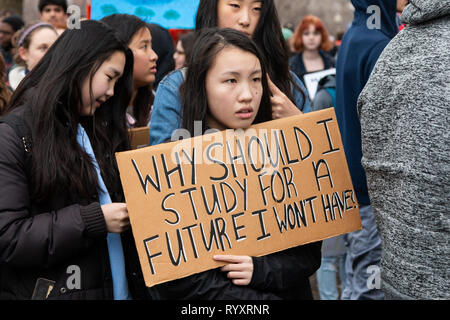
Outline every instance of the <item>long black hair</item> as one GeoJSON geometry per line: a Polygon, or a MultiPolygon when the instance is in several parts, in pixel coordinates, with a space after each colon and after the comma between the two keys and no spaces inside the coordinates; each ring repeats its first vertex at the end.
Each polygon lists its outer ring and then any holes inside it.
{"type": "MultiPolygon", "coordinates": [[[[134,35],[140,31],[143,27],[149,29],[147,23],[136,16],[127,14],[113,14],[105,17],[101,20],[116,30],[122,40],[129,45],[134,35]]],[[[138,127],[147,126],[150,116],[150,112],[154,97],[152,91],[152,85],[136,88],[137,92],[133,106],[133,115],[136,120],[135,126],[138,127]]]]}
{"type": "MultiPolygon", "coordinates": [[[[180,86],[180,94],[182,106],[182,127],[190,132],[191,136],[194,136],[194,121],[201,121],[203,130],[207,130],[208,111],[209,107],[208,104],[206,88],[206,77],[209,69],[211,68],[218,53],[225,48],[230,47],[235,47],[247,52],[254,54],[258,59],[261,65],[261,70],[263,75],[267,72],[262,52],[253,41],[241,32],[231,29],[207,28],[197,32],[196,39],[188,63],[189,67],[187,71],[185,82],[180,86]]],[[[262,83],[263,91],[259,110],[253,123],[255,124],[271,120],[272,116],[268,82],[266,77],[262,76],[262,83]]]]}
{"type": "MultiPolygon", "coordinates": [[[[265,56],[267,63],[268,74],[273,82],[291,101],[295,103],[292,91],[292,85],[302,94],[304,103],[306,100],[306,96],[302,89],[294,82],[289,70],[289,50],[282,34],[282,30],[275,5],[273,0],[261,0],[262,6],[259,20],[252,37],[265,56]]],[[[218,17],[218,0],[200,0],[196,18],[196,31],[205,28],[217,27],[218,17]]]]}
{"type": "Polygon", "coordinates": [[[98,185],[97,176],[91,158],[77,143],[77,127],[80,122],[89,135],[104,180],[107,186],[117,183],[118,175],[114,154],[118,151],[127,150],[129,146],[126,124],[126,108],[132,94],[132,81],[133,55],[124,42],[120,40],[112,29],[103,23],[95,21],[82,21],[80,29],[68,29],[61,35],[35,67],[24,79],[15,91],[10,104],[9,112],[23,105],[32,114],[30,126],[33,133],[32,166],[32,193],[36,201],[46,201],[56,193],[76,196],[89,197],[98,193],[98,185]],[[124,52],[126,59],[123,75],[116,83],[113,96],[100,106],[92,117],[80,117],[80,110],[82,103],[82,83],[89,78],[91,99],[92,100],[92,80],[95,73],[114,52],[124,52]]]}

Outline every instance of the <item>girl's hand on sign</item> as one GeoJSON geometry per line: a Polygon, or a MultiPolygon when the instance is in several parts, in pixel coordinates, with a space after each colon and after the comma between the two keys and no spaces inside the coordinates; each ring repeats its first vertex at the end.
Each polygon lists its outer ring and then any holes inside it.
{"type": "Polygon", "coordinates": [[[228,278],[232,279],[233,284],[238,285],[248,285],[252,278],[254,268],[252,258],[249,256],[220,255],[215,255],[213,260],[229,263],[221,268],[221,272],[227,272],[228,278]]]}
{"type": "Polygon", "coordinates": [[[271,95],[271,99],[270,97],[272,108],[272,119],[278,119],[296,115],[303,114],[292,101],[273,83],[267,74],[267,78],[271,95]]]}
{"type": "Polygon", "coordinates": [[[129,229],[130,225],[129,215],[127,210],[126,203],[113,203],[107,204],[101,206],[104,216],[108,232],[113,233],[120,233],[129,229]]]}

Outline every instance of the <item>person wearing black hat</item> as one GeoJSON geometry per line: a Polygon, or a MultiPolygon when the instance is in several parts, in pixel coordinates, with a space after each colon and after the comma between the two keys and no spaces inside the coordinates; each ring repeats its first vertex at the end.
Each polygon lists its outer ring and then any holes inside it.
{"type": "Polygon", "coordinates": [[[13,64],[12,45],[12,38],[15,32],[22,28],[25,25],[21,17],[17,15],[12,15],[3,19],[0,23],[0,50],[4,60],[5,60],[6,70],[7,74],[11,68],[13,64]]]}
{"type": "Polygon", "coordinates": [[[57,31],[59,35],[67,28],[67,9],[68,5],[66,0],[39,0],[38,7],[40,14],[40,20],[44,22],[51,23],[57,31]]]}

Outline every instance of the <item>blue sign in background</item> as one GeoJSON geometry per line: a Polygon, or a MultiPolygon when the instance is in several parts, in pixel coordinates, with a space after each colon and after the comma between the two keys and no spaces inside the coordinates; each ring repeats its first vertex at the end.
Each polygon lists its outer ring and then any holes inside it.
{"type": "Polygon", "coordinates": [[[144,21],[149,22],[156,23],[168,29],[195,29],[195,17],[200,0],[91,0],[91,18],[95,20],[99,20],[104,17],[116,13],[123,13],[132,14],[138,16],[144,21]]]}

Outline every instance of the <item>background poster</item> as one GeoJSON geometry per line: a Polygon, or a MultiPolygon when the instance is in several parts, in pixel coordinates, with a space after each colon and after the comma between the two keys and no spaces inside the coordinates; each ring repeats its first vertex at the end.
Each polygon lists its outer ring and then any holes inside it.
{"type": "Polygon", "coordinates": [[[91,18],[95,20],[99,20],[104,17],[116,13],[124,13],[136,15],[148,23],[156,23],[167,29],[194,29],[195,25],[195,17],[200,0],[92,0],[91,5],[91,18]]]}

